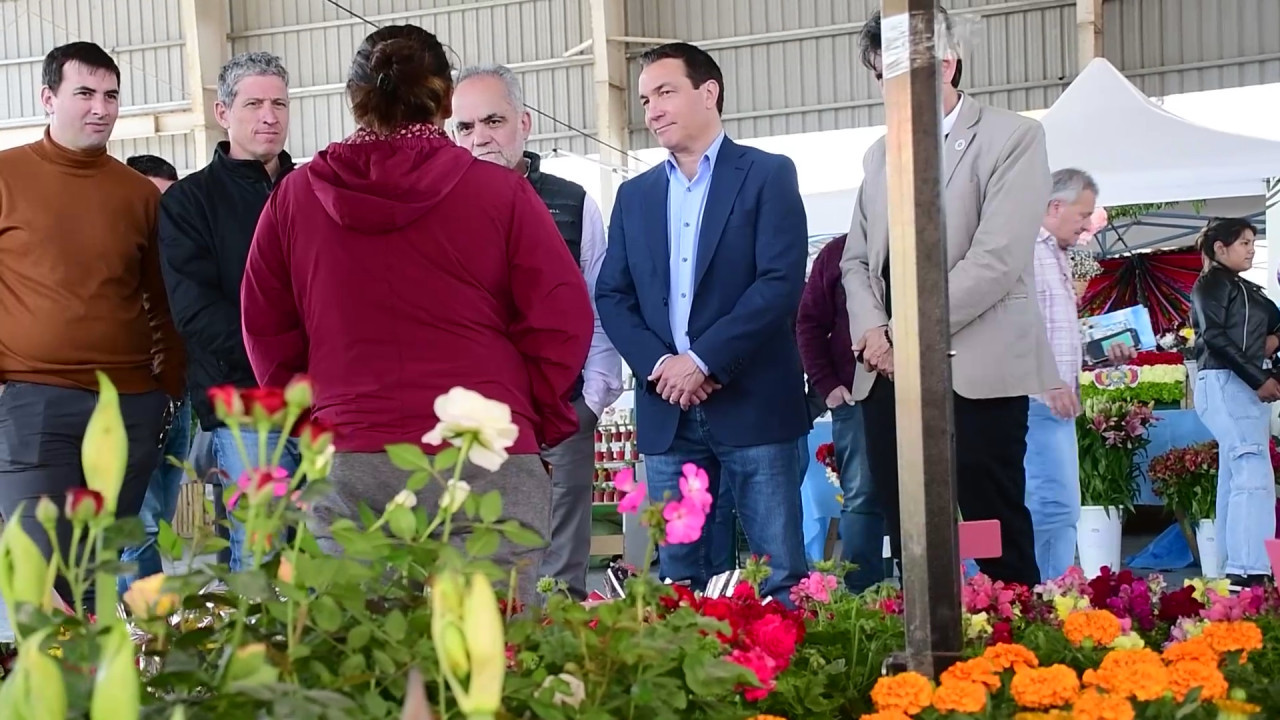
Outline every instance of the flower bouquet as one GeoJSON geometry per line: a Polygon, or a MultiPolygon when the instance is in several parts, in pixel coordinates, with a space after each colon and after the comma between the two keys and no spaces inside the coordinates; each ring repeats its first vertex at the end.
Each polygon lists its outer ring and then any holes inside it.
{"type": "Polygon", "coordinates": [[[839,471],[834,444],[832,441],[819,445],[815,453],[815,459],[824,467],[826,479],[837,488],[841,487],[839,471]]]}
{"type": "Polygon", "coordinates": [[[1201,527],[1215,518],[1218,463],[1218,448],[1215,440],[1188,447],[1174,448],[1153,458],[1148,468],[1154,492],[1175,515],[1197,560],[1203,563],[1197,535],[1202,532],[1201,527]]]}
{"type": "Polygon", "coordinates": [[[1092,279],[1101,274],[1102,268],[1091,252],[1083,247],[1071,247],[1068,252],[1073,281],[1074,281],[1078,300],[1082,300],[1092,279]]]}

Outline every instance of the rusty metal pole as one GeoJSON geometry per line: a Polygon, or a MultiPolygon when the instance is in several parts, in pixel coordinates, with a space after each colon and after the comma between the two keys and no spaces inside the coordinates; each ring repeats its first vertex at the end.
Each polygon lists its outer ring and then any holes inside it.
{"type": "Polygon", "coordinates": [[[935,0],[883,0],[882,55],[887,124],[887,169],[899,483],[901,507],[902,567],[907,641],[906,666],[933,678],[959,658],[963,637],[954,470],[954,445],[946,246],[941,174],[942,155],[939,50],[935,45],[935,0]]]}

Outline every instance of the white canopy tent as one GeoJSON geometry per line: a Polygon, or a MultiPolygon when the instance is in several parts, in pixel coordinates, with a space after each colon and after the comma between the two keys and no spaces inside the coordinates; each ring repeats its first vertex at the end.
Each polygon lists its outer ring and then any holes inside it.
{"type": "MultiPolygon", "coordinates": [[[[1098,180],[1101,192],[1100,203],[1111,206],[1264,195],[1267,178],[1280,176],[1280,142],[1225,132],[1199,125],[1166,111],[1136,88],[1107,59],[1094,59],[1040,119],[1046,130],[1050,168],[1077,167],[1088,171],[1098,180]]],[[[1230,113],[1241,108],[1223,108],[1230,113]]]]}

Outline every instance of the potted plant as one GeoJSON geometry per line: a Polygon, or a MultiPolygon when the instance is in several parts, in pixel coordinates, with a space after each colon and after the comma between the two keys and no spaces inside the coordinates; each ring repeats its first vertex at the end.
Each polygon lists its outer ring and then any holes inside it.
{"type": "Polygon", "coordinates": [[[1144,452],[1150,441],[1147,430],[1156,420],[1150,407],[1145,404],[1096,397],[1085,400],[1084,414],[1077,419],[1079,451],[1079,473],[1082,507],[1077,529],[1080,565],[1088,576],[1097,576],[1103,567],[1118,569],[1120,564],[1121,524],[1123,513],[1131,512],[1139,490],[1139,470],[1134,461],[1139,452],[1144,452]]]}
{"type": "Polygon", "coordinates": [[[1221,576],[1221,557],[1217,549],[1215,524],[1218,463],[1218,447],[1215,440],[1187,447],[1174,448],[1152,459],[1147,472],[1152,481],[1154,492],[1170,510],[1174,512],[1193,552],[1199,560],[1204,578],[1217,578],[1221,576]]]}
{"type": "Polygon", "coordinates": [[[1085,247],[1073,247],[1068,250],[1073,281],[1076,289],[1077,301],[1082,302],[1091,281],[1101,273],[1102,269],[1099,263],[1085,247]]]}

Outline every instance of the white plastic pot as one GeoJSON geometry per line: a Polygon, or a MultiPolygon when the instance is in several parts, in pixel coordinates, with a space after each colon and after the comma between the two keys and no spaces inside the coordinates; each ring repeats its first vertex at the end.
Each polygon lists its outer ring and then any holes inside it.
{"type": "Polygon", "coordinates": [[[1101,568],[1105,566],[1116,572],[1120,571],[1121,559],[1121,509],[1098,506],[1083,506],[1077,526],[1077,542],[1080,566],[1086,576],[1092,579],[1101,574],[1101,568]]]}
{"type": "Polygon", "coordinates": [[[1222,578],[1222,559],[1216,535],[1216,525],[1214,520],[1200,520],[1195,527],[1196,540],[1199,551],[1202,577],[1210,579],[1222,578]]]}

